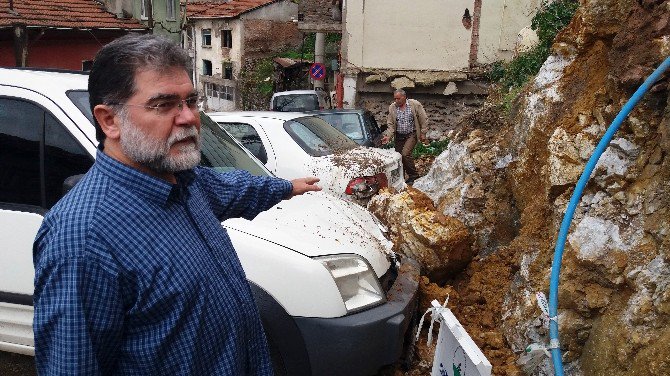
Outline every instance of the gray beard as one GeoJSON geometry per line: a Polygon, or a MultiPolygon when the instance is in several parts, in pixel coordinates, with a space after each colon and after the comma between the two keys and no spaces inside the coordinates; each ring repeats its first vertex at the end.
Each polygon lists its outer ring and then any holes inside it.
{"type": "Polygon", "coordinates": [[[121,128],[120,146],[125,155],[135,162],[142,165],[158,173],[174,173],[180,171],[191,169],[199,164],[201,156],[200,152],[201,140],[199,132],[195,126],[185,127],[178,127],[170,136],[166,141],[156,139],[145,133],[131,122],[125,114],[121,114],[120,118],[122,119],[121,128]],[[191,137],[196,140],[195,144],[185,144],[179,148],[180,153],[175,156],[169,155],[170,148],[175,143],[191,137]]]}

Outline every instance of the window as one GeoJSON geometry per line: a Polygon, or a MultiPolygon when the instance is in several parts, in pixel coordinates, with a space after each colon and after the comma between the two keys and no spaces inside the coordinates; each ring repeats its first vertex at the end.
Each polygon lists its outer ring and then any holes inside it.
{"type": "Polygon", "coordinates": [[[313,116],[305,116],[307,117],[298,118],[291,120],[285,122],[283,127],[305,152],[312,156],[324,156],[353,149],[359,145],[357,144],[339,131],[320,118],[313,116]]]}
{"type": "Polygon", "coordinates": [[[93,161],[87,152],[53,116],[49,113],[45,114],[44,136],[45,140],[44,161],[44,184],[46,203],[46,208],[50,208],[62,197],[63,187],[63,183],[67,178],[72,176],[86,173],[92,165],[93,161]]]}
{"type": "Polygon", "coordinates": [[[228,86],[223,86],[221,87],[222,91],[220,93],[220,98],[223,99],[231,101],[235,100],[234,99],[234,87],[228,86]]]}
{"type": "Polygon", "coordinates": [[[212,74],[212,64],[210,60],[203,59],[203,75],[211,76],[212,74]]]}
{"type": "Polygon", "coordinates": [[[152,13],[152,4],[151,0],[141,0],[141,18],[144,19],[148,19],[150,14],[152,13]]]}
{"type": "Polygon", "coordinates": [[[220,125],[234,137],[257,158],[264,163],[267,163],[268,159],[266,150],[258,133],[251,125],[243,123],[220,123],[220,125]]]}
{"type": "Polygon", "coordinates": [[[62,125],[50,114],[40,107],[32,103],[16,99],[0,98],[0,202],[5,202],[22,205],[39,206],[49,209],[61,198],[64,180],[68,177],[85,173],[93,165],[93,159],[62,125]],[[39,170],[42,164],[45,171],[39,170]]]}
{"type": "Polygon", "coordinates": [[[232,48],[232,30],[223,30],[222,33],[222,47],[227,48],[232,48]]]}
{"type": "Polygon", "coordinates": [[[353,140],[360,144],[360,143],[364,142],[364,133],[359,115],[356,113],[325,113],[318,116],[327,122],[338,130],[346,135],[353,140]]]}
{"type": "Polygon", "coordinates": [[[205,47],[211,47],[212,43],[211,36],[211,29],[203,29],[202,32],[202,46],[205,47]]]}
{"type": "Polygon", "coordinates": [[[166,3],[166,19],[171,20],[175,20],[175,12],[176,14],[175,1],[173,0],[167,0],[166,3]]]}
{"type": "Polygon", "coordinates": [[[224,62],[223,65],[223,71],[224,73],[223,78],[226,79],[233,79],[233,70],[232,63],[230,62],[224,62]]]}

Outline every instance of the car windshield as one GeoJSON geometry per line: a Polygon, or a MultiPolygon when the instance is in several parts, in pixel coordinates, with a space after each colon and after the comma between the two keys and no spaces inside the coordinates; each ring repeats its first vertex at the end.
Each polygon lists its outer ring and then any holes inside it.
{"type": "MultiPolygon", "coordinates": [[[[261,176],[267,176],[271,174],[262,164],[250,156],[246,150],[241,146],[227,133],[219,127],[219,125],[202,112],[200,113],[201,123],[201,136],[202,140],[201,149],[201,165],[223,172],[239,169],[247,171],[254,175],[261,176]]],[[[69,91],[67,95],[82,113],[93,123],[93,119],[89,103],[89,96],[87,91],[69,91]]]]}
{"type": "Polygon", "coordinates": [[[319,108],[318,99],[316,95],[312,94],[288,94],[274,97],[273,109],[277,111],[291,112],[292,111],[301,111],[318,110],[319,108]]]}
{"type": "Polygon", "coordinates": [[[311,156],[323,156],[345,151],[351,150],[359,145],[322,119],[314,116],[308,116],[285,121],[284,128],[300,147],[311,156]]]}
{"type": "Polygon", "coordinates": [[[363,125],[360,120],[360,116],[355,113],[329,113],[317,115],[318,117],[324,120],[359,144],[362,144],[365,140],[363,125]]]}

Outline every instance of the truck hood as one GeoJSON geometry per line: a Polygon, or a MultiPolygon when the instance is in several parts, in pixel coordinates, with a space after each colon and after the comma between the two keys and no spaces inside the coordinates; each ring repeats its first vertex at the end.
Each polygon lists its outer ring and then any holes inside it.
{"type": "Polygon", "coordinates": [[[309,257],[343,254],[356,254],[365,258],[379,276],[384,274],[390,265],[387,257],[392,249],[392,242],[387,239],[384,233],[385,228],[372,214],[357,204],[342,200],[322,192],[312,192],[281,202],[250,221],[238,218],[226,220],[221,224],[230,231],[239,231],[309,257]]]}

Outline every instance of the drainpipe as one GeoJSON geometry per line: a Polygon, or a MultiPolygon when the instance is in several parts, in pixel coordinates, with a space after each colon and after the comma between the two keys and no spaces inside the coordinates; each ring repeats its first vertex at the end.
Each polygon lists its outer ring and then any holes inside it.
{"type": "Polygon", "coordinates": [[[472,25],[471,42],[469,58],[469,68],[473,68],[477,64],[477,60],[479,40],[479,34],[481,14],[482,0],[474,0],[473,18],[472,25]]]}

